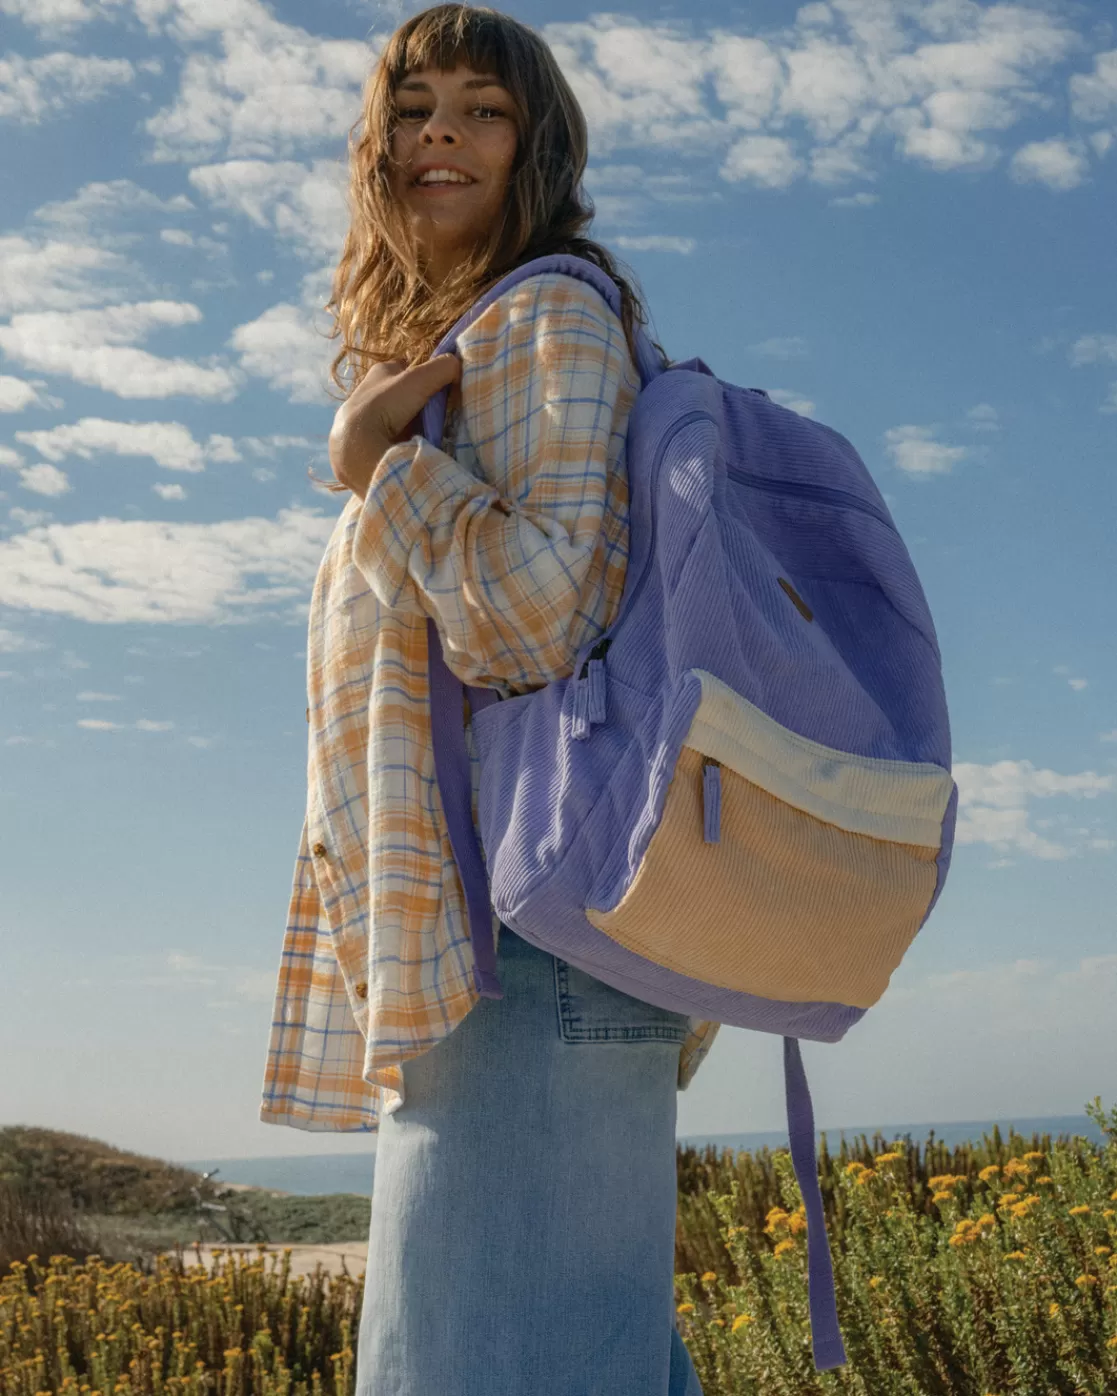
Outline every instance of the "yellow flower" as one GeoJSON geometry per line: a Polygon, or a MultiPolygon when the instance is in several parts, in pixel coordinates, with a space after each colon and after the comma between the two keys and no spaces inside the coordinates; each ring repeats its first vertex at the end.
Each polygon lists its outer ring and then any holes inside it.
{"type": "Polygon", "coordinates": [[[875,1289],[883,1282],[883,1278],[880,1276],[872,1276],[869,1280],[869,1286],[871,1289],[875,1289]]]}
{"type": "Polygon", "coordinates": [[[875,1170],[871,1169],[866,1169],[858,1175],[856,1180],[858,1184],[864,1184],[878,1176],[875,1170]]]}
{"type": "Polygon", "coordinates": [[[876,1164],[885,1163],[895,1161],[903,1157],[902,1153],[895,1151],[891,1151],[876,1156],[875,1160],[876,1164]]]}
{"type": "Polygon", "coordinates": [[[746,1313],[742,1313],[735,1318],[731,1326],[731,1332],[735,1332],[741,1327],[754,1321],[753,1317],[746,1313]]]}
{"type": "Polygon", "coordinates": [[[1045,1175],[1039,1176],[1034,1180],[1038,1184],[1049,1184],[1053,1183],[1053,1179],[1050,1176],[1045,1175]]]}
{"type": "Polygon", "coordinates": [[[767,1214],[767,1223],[765,1229],[766,1234],[771,1235],[786,1225],[789,1219],[789,1215],[783,1208],[773,1207],[767,1214]]]}
{"type": "Polygon", "coordinates": [[[1006,1254],[1004,1258],[1007,1260],[1026,1260],[1028,1255],[1024,1252],[1018,1250],[1006,1254]]]}
{"type": "Polygon", "coordinates": [[[943,1188],[950,1188],[959,1182],[965,1181],[965,1177],[961,1175],[945,1174],[947,1175],[939,1175],[929,1178],[928,1185],[934,1190],[939,1190],[943,1188]]]}
{"type": "Polygon", "coordinates": [[[724,1327],[726,1322],[722,1319],[718,1318],[713,1320],[713,1323],[718,1326],[724,1327]]]}
{"type": "Polygon", "coordinates": [[[1117,1190],[1113,1190],[1115,1191],[1110,1195],[1110,1201],[1117,1201],[1117,1190]]]}
{"type": "Polygon", "coordinates": [[[1053,1301],[1049,1306],[1049,1316],[1053,1317],[1060,1312],[1060,1305],[1053,1301]]]}
{"type": "Polygon", "coordinates": [[[1004,1177],[1014,1176],[1018,1174],[1030,1175],[1032,1170],[1029,1165],[1019,1159],[1013,1158],[1008,1161],[1004,1167],[1004,1177]]]}
{"type": "Polygon", "coordinates": [[[1041,1159],[1044,1157],[1043,1152],[1039,1151],[1028,1151],[1023,1156],[1024,1160],[1041,1159]]]}
{"type": "Polygon", "coordinates": [[[845,1172],[847,1175],[853,1173],[863,1170],[866,1166],[859,1161],[855,1160],[846,1165],[845,1172]]]}
{"type": "Polygon", "coordinates": [[[1069,1215],[1073,1216],[1084,1215],[1090,1213],[1090,1207],[1087,1205],[1079,1205],[1069,1209],[1069,1215]]]}
{"type": "Polygon", "coordinates": [[[996,1219],[993,1214],[987,1213],[979,1217],[978,1226],[996,1227],[996,1219]]]}
{"type": "Polygon", "coordinates": [[[695,1313],[695,1306],[691,1303],[685,1303],[678,1306],[676,1310],[677,1314],[695,1313]]]}
{"type": "Polygon", "coordinates": [[[708,1271],[701,1276],[701,1280],[703,1283],[714,1282],[717,1278],[716,1272],[708,1271]]]}
{"type": "Polygon", "coordinates": [[[1114,1209],[1107,1208],[1102,1210],[1102,1216],[1107,1219],[1113,1217],[1115,1214],[1114,1209]]]}
{"type": "Polygon", "coordinates": [[[978,1177],[983,1181],[988,1182],[993,1178],[997,1176],[1000,1170],[998,1165],[989,1165],[979,1172],[978,1177]]]}
{"type": "Polygon", "coordinates": [[[1117,1348],[1117,1336],[1107,1339],[1107,1347],[1112,1348],[1117,1348]]]}
{"type": "Polygon", "coordinates": [[[1075,1279],[1075,1284],[1081,1288],[1085,1288],[1092,1285],[1099,1283],[1098,1278],[1090,1274],[1083,1274],[1075,1279]]]}
{"type": "Polygon", "coordinates": [[[727,1236],[730,1238],[742,1231],[746,1230],[746,1228],[742,1226],[732,1226],[728,1229],[727,1236]]]}
{"type": "Polygon", "coordinates": [[[963,1218],[956,1223],[955,1228],[956,1233],[968,1230],[973,1224],[971,1220],[967,1218],[963,1218]]]}
{"type": "Polygon", "coordinates": [[[953,1198],[953,1193],[945,1191],[938,1191],[932,1194],[932,1203],[939,1203],[953,1198]]]}
{"type": "Polygon", "coordinates": [[[954,1247],[959,1247],[967,1243],[966,1242],[967,1238],[965,1234],[956,1234],[949,1239],[949,1244],[954,1247]]]}
{"type": "Polygon", "coordinates": [[[789,1239],[784,1239],[778,1243],[774,1250],[774,1255],[778,1256],[789,1250],[795,1250],[795,1242],[789,1239]]]}
{"type": "Polygon", "coordinates": [[[808,1226],[805,1215],[805,1210],[801,1208],[791,1215],[788,1222],[788,1228],[792,1235],[797,1235],[807,1230],[808,1226]]]}
{"type": "Polygon", "coordinates": [[[1104,1245],[1095,1246],[1094,1253],[1097,1255],[1107,1255],[1111,1253],[1111,1248],[1104,1245]]]}

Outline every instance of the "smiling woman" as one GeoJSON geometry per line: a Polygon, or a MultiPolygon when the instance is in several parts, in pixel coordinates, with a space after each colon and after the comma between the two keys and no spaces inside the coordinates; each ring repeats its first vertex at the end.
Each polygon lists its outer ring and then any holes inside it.
{"type": "MultiPolygon", "coordinates": [[[[471,925],[434,769],[427,624],[436,624],[446,663],[461,680],[511,698],[571,675],[576,656],[618,617],[628,561],[627,423],[641,384],[634,336],[645,315],[607,249],[584,236],[593,211],[580,186],[587,159],[586,121],[549,48],[528,28],[492,10],[443,4],[409,19],[387,42],[365,91],[362,133],[350,143],[350,224],[329,301],[342,342],[332,376],[347,392],[329,437],[337,488],[353,491],[332,532],[313,588],[308,629],[308,793],[274,1007],[261,1119],[308,1130],[378,1130],[355,1396],[617,1396],[701,1396],[697,1376],[674,1322],[676,1092],[692,1078],[717,1028],[629,996],[530,944],[490,915],[503,995],[481,997],[471,925]],[[492,293],[456,340],[455,353],[430,356],[443,335],[504,274],[551,253],[573,253],[615,279],[620,315],[564,261],[492,293]],[[452,384],[461,391],[439,439],[425,440],[415,420],[430,396],[452,384]]],[[[480,764],[466,727],[475,814],[480,764]]]]}

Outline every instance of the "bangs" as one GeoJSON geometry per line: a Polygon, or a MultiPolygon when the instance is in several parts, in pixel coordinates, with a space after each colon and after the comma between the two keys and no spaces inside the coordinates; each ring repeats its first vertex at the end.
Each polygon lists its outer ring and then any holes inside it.
{"type": "Polygon", "coordinates": [[[510,61],[511,36],[498,13],[465,6],[440,5],[422,13],[398,35],[396,51],[389,58],[389,79],[392,90],[409,73],[429,68],[445,72],[459,66],[466,66],[481,74],[494,76],[506,85],[514,65],[510,61]]]}

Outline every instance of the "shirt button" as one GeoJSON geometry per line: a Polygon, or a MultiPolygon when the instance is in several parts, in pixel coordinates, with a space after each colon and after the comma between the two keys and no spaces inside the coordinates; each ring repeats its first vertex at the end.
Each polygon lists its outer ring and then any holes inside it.
{"type": "Polygon", "coordinates": [[[326,847],[323,842],[318,842],[313,845],[313,852],[315,856],[322,857],[326,855],[327,851],[326,847]]]}
{"type": "Polygon", "coordinates": [[[368,990],[368,986],[366,982],[360,982],[355,987],[356,994],[362,999],[367,998],[368,990]]]}

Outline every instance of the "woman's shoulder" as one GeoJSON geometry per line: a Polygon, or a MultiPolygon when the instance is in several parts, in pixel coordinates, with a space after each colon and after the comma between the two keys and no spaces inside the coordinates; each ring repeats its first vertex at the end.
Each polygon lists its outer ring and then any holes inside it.
{"type": "Polygon", "coordinates": [[[579,278],[562,272],[548,271],[530,277],[507,290],[495,300],[460,337],[462,342],[475,344],[500,334],[514,326],[521,331],[535,326],[553,328],[557,320],[561,328],[576,332],[581,325],[587,332],[608,331],[609,335],[623,335],[620,319],[597,289],[579,278]]]}

